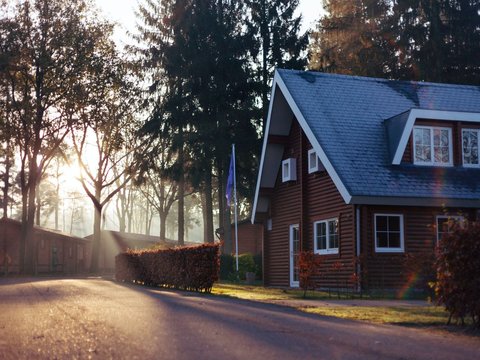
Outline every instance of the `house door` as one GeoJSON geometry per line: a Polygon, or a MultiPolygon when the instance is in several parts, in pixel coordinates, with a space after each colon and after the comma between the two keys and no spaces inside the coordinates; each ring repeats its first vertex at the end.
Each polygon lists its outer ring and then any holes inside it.
{"type": "Polygon", "coordinates": [[[299,224],[290,225],[289,234],[289,239],[290,261],[290,287],[299,287],[299,276],[298,259],[300,247],[299,236],[299,224]]]}

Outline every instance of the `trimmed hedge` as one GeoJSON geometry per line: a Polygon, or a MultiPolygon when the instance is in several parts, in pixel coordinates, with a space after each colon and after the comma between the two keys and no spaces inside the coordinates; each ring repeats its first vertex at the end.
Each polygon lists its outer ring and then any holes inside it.
{"type": "Polygon", "coordinates": [[[220,267],[219,254],[219,244],[201,244],[203,245],[162,250],[158,249],[136,250],[137,251],[130,250],[116,256],[116,280],[120,281],[141,283],[145,285],[166,287],[191,291],[199,291],[210,292],[214,282],[219,279],[219,271],[220,267]]]}

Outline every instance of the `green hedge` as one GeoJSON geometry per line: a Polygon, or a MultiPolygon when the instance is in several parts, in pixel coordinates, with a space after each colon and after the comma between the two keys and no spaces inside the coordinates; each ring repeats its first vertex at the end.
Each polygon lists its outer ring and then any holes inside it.
{"type": "Polygon", "coordinates": [[[152,249],[133,251],[131,250],[116,256],[116,279],[119,281],[136,282],[151,286],[157,286],[168,287],[192,291],[199,291],[210,292],[214,282],[218,280],[220,264],[219,257],[219,244],[203,244],[203,245],[170,249],[163,250],[157,249],[152,249]]]}

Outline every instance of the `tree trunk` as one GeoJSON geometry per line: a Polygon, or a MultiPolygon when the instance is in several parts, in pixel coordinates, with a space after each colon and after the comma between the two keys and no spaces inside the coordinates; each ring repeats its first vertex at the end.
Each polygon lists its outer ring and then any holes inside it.
{"type": "Polygon", "coordinates": [[[35,247],[34,226],[34,222],[36,211],[36,198],[37,178],[38,170],[37,165],[33,159],[29,169],[28,196],[27,211],[27,215],[24,234],[25,238],[25,256],[24,269],[26,274],[34,275],[35,271],[35,247]]]}
{"type": "Polygon", "coordinates": [[[160,220],[160,240],[164,241],[166,238],[166,224],[168,212],[159,212],[160,220]]]}
{"type": "MultiPolygon", "coordinates": [[[[180,165],[180,175],[178,185],[178,245],[184,245],[184,227],[185,219],[184,214],[185,180],[185,174],[184,165],[185,167],[184,150],[182,145],[179,148],[178,160],[180,165]]],[[[181,139],[183,139],[183,129],[180,132],[181,139]]]]}
{"type": "MultiPolygon", "coordinates": [[[[103,207],[99,204],[94,207],[94,220],[93,235],[92,254],[90,270],[93,274],[94,273],[98,272],[99,268],[99,260],[101,245],[101,229],[102,209],[103,207]]],[[[101,194],[101,187],[97,183],[95,190],[95,197],[100,204],[101,194]]]]}
{"type": "Polygon", "coordinates": [[[212,185],[212,177],[211,170],[206,170],[205,190],[204,188],[205,196],[205,213],[206,211],[205,218],[206,224],[204,224],[205,230],[205,234],[206,236],[204,240],[207,243],[214,243],[213,215],[213,208],[212,185]]]}
{"type": "Polygon", "coordinates": [[[7,143],[6,153],[5,164],[5,171],[3,175],[3,180],[4,184],[3,191],[3,202],[2,206],[3,214],[3,218],[7,218],[8,216],[9,191],[10,183],[10,175],[11,163],[10,144],[7,143]]]}
{"type": "Polygon", "coordinates": [[[22,195],[22,210],[21,225],[22,223],[21,229],[20,248],[19,267],[20,273],[25,273],[25,264],[26,248],[27,226],[27,220],[28,198],[28,189],[26,185],[25,164],[26,159],[22,159],[22,164],[20,174],[20,179],[22,195]]]}
{"type": "Polygon", "coordinates": [[[39,189],[40,186],[38,184],[36,191],[36,202],[35,221],[35,225],[39,226],[41,225],[40,221],[41,205],[41,197],[39,189]]]}
{"type": "Polygon", "coordinates": [[[60,193],[60,184],[59,180],[60,176],[60,163],[58,159],[57,158],[56,165],[56,182],[55,197],[56,195],[54,213],[55,229],[59,231],[59,213],[60,193]]]}
{"type": "MultiPolygon", "coordinates": [[[[221,212],[222,216],[219,216],[220,223],[223,230],[223,239],[224,243],[223,248],[223,252],[226,254],[232,254],[233,250],[231,231],[230,210],[231,206],[228,206],[226,203],[224,184],[226,184],[228,175],[223,171],[219,168],[219,174],[220,174],[218,187],[219,187],[218,201],[219,207],[219,215],[221,212]]],[[[233,202],[233,193],[234,189],[232,188],[231,198],[231,202],[233,202]]]]}

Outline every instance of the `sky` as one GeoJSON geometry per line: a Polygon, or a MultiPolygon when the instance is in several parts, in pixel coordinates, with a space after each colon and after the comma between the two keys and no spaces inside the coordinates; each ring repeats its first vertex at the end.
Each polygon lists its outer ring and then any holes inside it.
{"type": "MultiPolygon", "coordinates": [[[[103,12],[106,18],[119,24],[115,32],[115,40],[120,44],[128,41],[128,37],[125,35],[127,30],[133,31],[135,23],[134,10],[137,4],[137,0],[95,0],[98,6],[103,12]]],[[[308,29],[313,27],[315,23],[320,17],[320,15],[323,11],[322,4],[322,0],[300,0],[298,10],[303,15],[303,24],[302,31],[306,31],[308,29]]]]}

